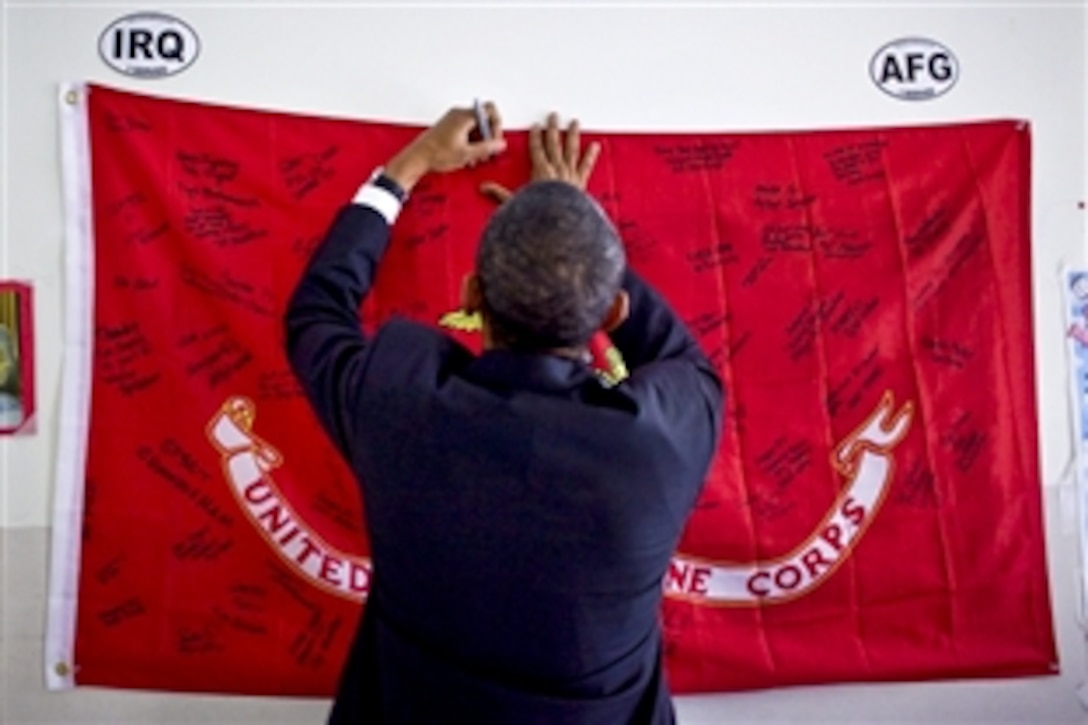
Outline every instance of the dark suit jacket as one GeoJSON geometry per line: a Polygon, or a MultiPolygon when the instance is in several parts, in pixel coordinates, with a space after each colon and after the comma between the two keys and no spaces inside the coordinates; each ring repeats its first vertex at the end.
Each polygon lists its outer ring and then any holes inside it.
{"type": "Polygon", "coordinates": [[[722,406],[720,381],[692,337],[661,298],[629,271],[624,281],[631,298],[631,317],[612,336],[632,372],[629,379],[610,388],[582,363],[555,356],[492,350],[476,356],[436,329],[394,318],[369,338],[361,332],[357,311],[389,239],[389,226],[375,210],[351,204],[340,212],[291,299],[286,320],[289,358],[318,415],[361,482],[374,574],[362,624],[350,655],[331,716],[332,722],[579,723],[672,722],[673,712],[662,670],[659,612],[664,574],[716,448],[722,406]]]}

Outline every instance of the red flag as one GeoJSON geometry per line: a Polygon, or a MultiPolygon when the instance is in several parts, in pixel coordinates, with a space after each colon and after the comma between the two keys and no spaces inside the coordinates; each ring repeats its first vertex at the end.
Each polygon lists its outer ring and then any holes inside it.
{"type": "MultiPolygon", "coordinates": [[[[1056,671],[1044,556],[1037,453],[1029,279],[1029,133],[1024,123],[997,121],[925,127],[757,134],[592,134],[605,148],[589,188],[620,229],[631,263],[672,302],[721,371],[728,391],[728,416],[720,452],[664,584],[668,674],[675,691],[724,690],[815,682],[1036,674],[1056,671]]],[[[60,494],[82,517],[81,533],[58,518],[58,542],[71,541],[78,561],[77,606],[55,612],[51,625],[54,682],[241,693],[330,695],[369,587],[368,549],[357,486],[316,422],[284,359],[280,315],[303,266],[341,203],[419,129],[154,99],[93,86],[86,102],[91,174],[87,252],[93,252],[93,313],[85,459],[60,494]]],[[[414,189],[361,317],[371,327],[395,313],[438,326],[478,349],[472,318],[458,312],[458,290],[492,205],[476,188],[489,179],[515,187],[528,177],[525,134],[510,133],[510,149],[499,160],[462,173],[430,177],[414,189]]],[[[594,342],[596,363],[616,381],[625,369],[605,339],[594,342]]]]}

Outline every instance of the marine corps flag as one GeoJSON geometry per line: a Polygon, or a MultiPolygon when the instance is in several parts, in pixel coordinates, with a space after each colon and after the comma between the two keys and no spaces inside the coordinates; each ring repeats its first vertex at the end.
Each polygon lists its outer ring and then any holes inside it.
{"type": "MultiPolygon", "coordinates": [[[[663,585],[668,677],[678,693],[822,682],[1024,675],[1057,671],[1044,554],[1037,457],[1029,260],[1029,129],[1023,122],[998,121],[918,127],[747,134],[585,134],[604,146],[590,189],[619,229],[632,265],[670,300],[724,376],[728,412],[721,448],[663,585]]],[[[419,130],[407,126],[300,116],[151,98],[93,86],[75,86],[62,96],[69,238],[68,334],[47,664],[50,684],[289,695],[331,695],[371,583],[359,488],[320,428],[287,365],[281,313],[302,269],[335,214],[370,173],[419,130]]],[[[503,157],[463,173],[428,177],[409,199],[361,319],[368,328],[396,314],[439,327],[474,349],[480,346],[473,319],[458,310],[458,289],[492,205],[476,188],[489,179],[517,188],[529,176],[525,133],[512,133],[503,157]]],[[[622,385],[623,363],[606,339],[597,339],[594,357],[603,374],[622,385]]]]}

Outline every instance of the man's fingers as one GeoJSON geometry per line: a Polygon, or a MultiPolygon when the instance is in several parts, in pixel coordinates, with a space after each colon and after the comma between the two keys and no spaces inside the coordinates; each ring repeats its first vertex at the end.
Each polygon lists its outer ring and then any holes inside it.
{"type": "Polygon", "coordinates": [[[476,118],[473,109],[469,108],[452,108],[440,122],[439,124],[446,123],[455,135],[467,137],[468,133],[476,126],[476,118]]]}
{"type": "Polygon", "coordinates": [[[485,150],[488,157],[504,152],[507,147],[507,141],[501,137],[496,137],[480,144],[485,150]]]}
{"type": "Polygon", "coordinates": [[[560,143],[560,134],[558,124],[558,115],[553,112],[548,115],[545,137],[545,148],[548,161],[555,164],[563,159],[560,143]]]}
{"type": "Polygon", "coordinates": [[[531,165],[536,169],[547,166],[548,162],[545,154],[541,128],[538,124],[534,124],[530,129],[529,134],[529,146],[531,165]]]}
{"type": "Polygon", "coordinates": [[[578,164],[577,171],[579,177],[582,183],[583,187],[587,185],[590,176],[601,151],[601,144],[598,142],[592,142],[587,147],[583,156],[578,164]]]}
{"type": "Polygon", "coordinates": [[[568,168],[574,170],[578,168],[581,145],[579,124],[577,120],[572,120],[568,127],[565,140],[565,161],[568,168]]]}
{"type": "Polygon", "coordinates": [[[466,162],[470,165],[486,160],[504,151],[508,145],[505,139],[496,138],[492,139],[471,143],[465,148],[466,162]]]}
{"type": "Polygon", "coordinates": [[[501,116],[496,106],[493,102],[489,101],[484,104],[484,111],[488,119],[491,129],[493,139],[503,139],[503,128],[501,116]]]}
{"type": "Polygon", "coordinates": [[[484,182],[479,188],[481,193],[491,198],[499,204],[505,203],[513,195],[511,191],[505,187],[495,182],[484,182]]]}

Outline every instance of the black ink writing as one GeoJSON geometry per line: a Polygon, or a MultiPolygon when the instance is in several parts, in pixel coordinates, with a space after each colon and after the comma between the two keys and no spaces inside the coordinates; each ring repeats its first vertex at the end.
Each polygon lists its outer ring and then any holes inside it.
{"type": "Polygon", "coordinates": [[[172,546],[172,553],[179,561],[189,561],[210,562],[215,561],[224,553],[233,547],[234,539],[214,535],[208,526],[204,526],[186,535],[172,546]]]}
{"type": "Polygon", "coordinates": [[[323,240],[323,236],[318,235],[303,237],[297,237],[292,241],[291,248],[291,253],[305,259],[309,259],[323,240]]]}
{"type": "Polygon", "coordinates": [[[196,459],[192,454],[187,451],[174,439],[168,437],[161,442],[158,451],[164,459],[179,467],[187,473],[208,481],[212,480],[211,475],[196,459]]]}
{"type": "Polygon", "coordinates": [[[223,203],[214,205],[191,208],[183,219],[185,231],[195,240],[206,240],[221,248],[234,247],[247,244],[268,236],[267,229],[252,226],[249,222],[235,218],[231,210],[223,203]]]}
{"type": "Polygon", "coordinates": [[[94,575],[97,582],[102,585],[108,584],[116,579],[122,571],[122,565],[125,559],[124,555],[118,555],[109,560],[96,571],[94,575]]]}
{"type": "Polygon", "coordinates": [[[738,334],[735,334],[729,342],[727,360],[731,361],[735,360],[740,353],[746,346],[753,334],[751,330],[746,330],[738,334]]]}
{"type": "Polygon", "coordinates": [[[914,299],[914,306],[918,308],[940,293],[948,283],[957,278],[965,266],[984,245],[986,239],[982,226],[982,220],[976,220],[975,224],[959,238],[953,247],[945,253],[938,268],[931,279],[927,280],[914,299]]]}
{"type": "Polygon", "coordinates": [[[925,358],[941,365],[963,370],[970,361],[974,354],[972,349],[963,343],[953,340],[939,338],[927,335],[922,337],[920,345],[925,358]]]}
{"type": "Polygon", "coordinates": [[[754,264],[744,276],[741,281],[742,287],[750,287],[755,284],[772,263],[773,259],[770,255],[765,255],[758,258],[754,264]]]}
{"type": "Polygon", "coordinates": [[[230,603],[232,607],[243,612],[258,613],[266,611],[268,591],[262,586],[255,584],[237,583],[230,586],[230,603]]]}
{"type": "Polygon", "coordinates": [[[764,476],[768,477],[776,490],[783,491],[802,473],[812,465],[812,445],[806,440],[790,440],[783,436],[778,436],[770,446],[758,454],[755,460],[757,468],[764,476]]]}
{"type": "Polygon", "coordinates": [[[152,128],[151,122],[132,114],[122,114],[111,111],[106,111],[104,115],[105,123],[107,131],[115,134],[137,132],[150,132],[152,128]]]}
{"type": "Polygon", "coordinates": [[[309,612],[319,612],[320,608],[313,600],[307,597],[295,576],[276,564],[269,562],[268,567],[272,581],[288,594],[291,600],[309,612]]]}
{"type": "Polygon", "coordinates": [[[855,337],[861,330],[863,324],[867,319],[879,306],[879,298],[871,297],[847,302],[840,292],[834,301],[834,306],[828,311],[828,328],[831,332],[843,335],[847,337],[855,337]]]}
{"type": "Polygon", "coordinates": [[[282,588],[293,601],[308,611],[308,619],[306,625],[293,638],[288,650],[298,667],[318,669],[323,663],[330,648],[343,627],[343,623],[340,617],[328,618],[321,607],[305,595],[299,585],[297,578],[280,567],[270,563],[269,569],[273,582],[282,588]]]}
{"type": "Polygon", "coordinates": [[[232,612],[218,605],[213,605],[211,610],[213,615],[225,626],[235,631],[250,635],[263,636],[269,634],[269,628],[265,622],[240,613],[232,612]]]}
{"type": "Polygon", "coordinates": [[[786,328],[787,340],[787,351],[791,361],[796,361],[812,353],[820,325],[832,315],[843,299],[843,293],[839,292],[828,297],[824,297],[816,303],[807,303],[804,307],[789,323],[786,328]]]}
{"type": "Polygon", "coordinates": [[[206,333],[199,348],[196,357],[187,363],[185,367],[186,374],[192,377],[200,377],[213,390],[232,378],[234,374],[246,367],[253,361],[253,355],[227,334],[226,326],[219,326],[215,335],[210,336],[206,333]]]}
{"type": "Polygon", "coordinates": [[[258,396],[264,400],[282,400],[302,397],[304,393],[294,373],[288,370],[266,370],[260,372],[258,380],[258,396]]]}
{"type": "Polygon", "coordinates": [[[725,265],[736,263],[739,259],[732,243],[722,241],[712,246],[698,249],[686,253],[686,259],[693,272],[700,273],[717,269],[725,265]]]}
{"type": "Polygon", "coordinates": [[[124,214],[126,218],[131,218],[130,216],[134,211],[144,207],[147,203],[147,198],[142,191],[134,191],[127,194],[120,199],[105,204],[105,214],[107,218],[124,214]]]}
{"type": "Polygon", "coordinates": [[[327,618],[323,611],[317,610],[312,612],[310,618],[305,627],[292,640],[289,651],[298,666],[304,668],[319,669],[323,664],[343,625],[342,617],[327,618]]]}
{"type": "Polygon", "coordinates": [[[184,333],[178,337],[177,345],[179,349],[185,349],[195,344],[212,340],[227,333],[228,328],[226,323],[219,323],[209,328],[184,333]]]}
{"type": "Polygon", "coordinates": [[[132,597],[119,604],[98,612],[98,619],[107,627],[112,628],[141,615],[145,613],[146,609],[142,600],[132,597]]]}
{"type": "MultiPolygon", "coordinates": [[[[148,209],[148,199],[143,192],[137,191],[126,194],[121,198],[106,205],[105,218],[117,224],[119,228],[115,232],[124,243],[130,245],[145,245],[167,234],[171,228],[168,222],[154,217],[148,209]]],[[[111,233],[106,239],[114,238],[111,233]]]]}
{"type": "Polygon", "coordinates": [[[808,304],[791,320],[786,329],[787,339],[787,351],[791,360],[796,361],[810,354],[813,350],[818,332],[824,325],[832,333],[854,338],[861,330],[863,323],[879,307],[879,299],[874,297],[849,302],[842,291],[835,291],[822,298],[815,304],[808,304]]]}
{"type": "Polygon", "coordinates": [[[756,184],[753,193],[753,208],[762,211],[774,211],[785,210],[789,211],[808,208],[816,202],[817,198],[816,194],[806,193],[793,184],[784,185],[769,183],[756,184]]]}
{"type": "Polygon", "coordinates": [[[882,379],[884,372],[878,350],[875,346],[840,379],[829,382],[826,403],[829,414],[833,417],[846,413],[853,413],[863,401],[868,400],[867,393],[882,379]]]}
{"type": "Polygon", "coordinates": [[[441,239],[448,233],[450,228],[448,224],[444,223],[440,223],[427,229],[409,235],[405,240],[405,244],[410,247],[417,247],[426,243],[433,243],[441,239]]]}
{"type": "Polygon", "coordinates": [[[176,651],[180,654],[189,656],[213,654],[219,652],[224,651],[225,647],[222,642],[220,633],[221,625],[218,621],[210,621],[199,625],[182,625],[177,628],[175,641],[176,651]]]}
{"type": "Polygon", "coordinates": [[[811,243],[813,231],[810,226],[803,224],[769,224],[764,227],[761,238],[761,246],[765,251],[774,253],[781,252],[807,252],[813,248],[811,243]]]}
{"type": "Polygon", "coordinates": [[[831,259],[856,260],[864,257],[873,247],[872,240],[862,239],[860,233],[856,229],[834,228],[819,228],[814,238],[816,242],[818,251],[826,258],[831,259]]]}
{"type": "Polygon", "coordinates": [[[723,311],[717,310],[700,313],[693,317],[686,320],[686,323],[690,330],[698,337],[705,337],[716,332],[723,332],[730,319],[730,315],[723,311]]]}
{"type": "Polygon", "coordinates": [[[237,179],[240,168],[240,164],[235,160],[205,152],[187,152],[180,149],[175,156],[183,173],[189,176],[207,180],[217,184],[223,184],[237,179]]]}
{"type": "Polygon", "coordinates": [[[314,499],[315,511],[324,516],[333,524],[348,532],[355,533],[361,533],[361,514],[357,511],[328,496],[323,492],[319,492],[314,499]]]}
{"type": "Polygon", "coordinates": [[[936,477],[930,468],[922,461],[914,460],[907,465],[905,474],[899,477],[891,499],[893,504],[903,506],[927,509],[931,509],[937,506],[940,501],[936,484],[936,477]]]}
{"type": "Polygon", "coordinates": [[[209,217],[222,216],[228,206],[248,208],[261,207],[261,202],[256,196],[243,196],[205,185],[193,184],[188,184],[179,181],[177,187],[179,192],[191,203],[207,202],[215,205],[194,209],[193,215],[202,213],[209,217]]]}
{"type": "Polygon", "coordinates": [[[272,294],[267,288],[255,286],[232,276],[229,270],[220,270],[217,278],[191,266],[183,264],[180,269],[182,282],[204,293],[227,301],[255,314],[268,317],[274,317],[278,315],[271,303],[272,294]]]}
{"type": "Polygon", "coordinates": [[[114,276],[113,284],[116,289],[137,292],[148,292],[153,291],[158,288],[159,281],[158,277],[131,276],[118,274],[114,276]]]}
{"type": "Polygon", "coordinates": [[[939,240],[946,235],[951,225],[951,216],[947,208],[942,206],[927,215],[920,225],[904,239],[904,245],[907,250],[908,258],[914,259],[926,253],[939,240]]]}
{"type": "Polygon", "coordinates": [[[95,365],[102,381],[129,397],[149,388],[160,380],[160,372],[150,369],[151,363],[149,359],[153,350],[139,322],[132,321],[118,324],[100,324],[96,326],[94,357],[95,365]]]}
{"type": "Polygon", "coordinates": [[[839,227],[829,227],[799,223],[795,224],[772,223],[764,226],[761,237],[761,246],[767,253],[811,252],[815,247],[825,258],[856,259],[863,257],[872,247],[872,242],[860,238],[860,233],[855,229],[839,227]]]}
{"type": "Polygon", "coordinates": [[[447,197],[445,193],[430,190],[429,188],[420,191],[418,186],[412,197],[412,217],[423,220],[443,213],[447,202],[447,197]]]}
{"type": "Polygon", "coordinates": [[[886,141],[875,139],[846,145],[825,152],[824,157],[834,178],[850,186],[854,186],[864,182],[883,179],[884,175],[882,152],[887,145],[886,141]]]}
{"type": "Polygon", "coordinates": [[[617,229],[625,247],[629,261],[645,261],[658,244],[658,240],[645,231],[636,221],[628,219],[617,221],[617,229]]]}
{"type": "Polygon", "coordinates": [[[780,492],[772,490],[768,491],[758,490],[751,493],[745,500],[745,504],[749,509],[753,518],[766,521],[773,521],[789,514],[796,506],[795,501],[783,496],[780,492]]]}
{"type": "Polygon", "coordinates": [[[282,159],[277,166],[286,187],[293,195],[296,200],[301,199],[312,192],[325,182],[333,178],[336,173],[332,163],[340,150],[336,145],[331,145],[318,152],[300,154],[282,159]]]}
{"type": "Polygon", "coordinates": [[[183,464],[179,465],[176,458],[167,460],[155,449],[147,445],[140,445],[136,452],[137,459],[162,480],[170,485],[173,490],[180,494],[199,510],[215,522],[224,526],[232,526],[235,520],[214,497],[201,489],[201,485],[196,483],[188,476],[183,464]]]}
{"type": "Polygon", "coordinates": [[[942,446],[952,454],[955,467],[962,473],[967,473],[978,459],[987,441],[987,436],[973,421],[971,411],[962,411],[953,420],[946,430],[941,434],[940,439],[942,446]]]}
{"type": "Polygon", "coordinates": [[[130,244],[145,245],[165,235],[170,229],[168,222],[161,222],[148,228],[142,228],[129,231],[125,237],[125,243],[130,244]]]}
{"type": "Polygon", "coordinates": [[[702,141],[683,141],[672,144],[658,144],[653,147],[653,151],[668,167],[672,173],[687,173],[713,171],[718,171],[733,157],[737,142],[728,140],[708,140],[702,141]]]}

